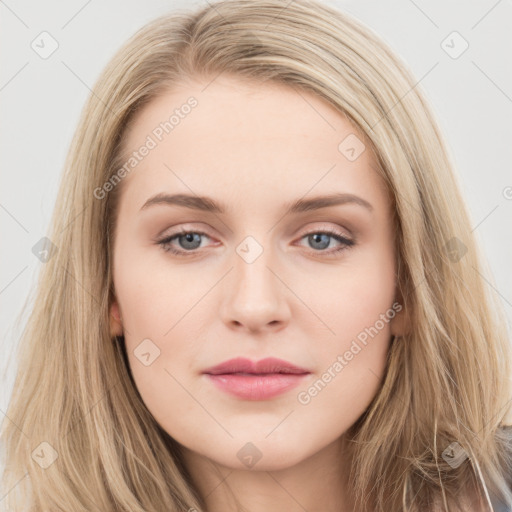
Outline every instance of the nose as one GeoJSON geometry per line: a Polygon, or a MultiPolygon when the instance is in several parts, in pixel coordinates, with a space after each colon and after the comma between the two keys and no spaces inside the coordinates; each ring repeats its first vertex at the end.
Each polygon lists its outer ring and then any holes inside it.
{"type": "Polygon", "coordinates": [[[228,327],[240,331],[254,332],[275,331],[280,330],[288,324],[290,316],[290,310],[287,298],[290,293],[278,271],[271,266],[270,250],[265,249],[261,255],[254,261],[249,263],[235,253],[232,260],[234,267],[227,277],[222,292],[222,300],[220,310],[221,319],[228,327]]]}

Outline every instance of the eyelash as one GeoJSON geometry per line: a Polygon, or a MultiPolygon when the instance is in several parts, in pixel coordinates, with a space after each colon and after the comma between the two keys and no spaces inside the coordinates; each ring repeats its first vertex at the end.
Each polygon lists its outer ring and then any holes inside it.
{"type": "MultiPolygon", "coordinates": [[[[355,241],[347,238],[342,233],[335,230],[317,230],[303,234],[301,239],[313,234],[324,234],[330,236],[344,245],[334,250],[327,251],[325,250],[310,250],[315,254],[324,254],[328,257],[332,257],[337,255],[341,252],[355,246],[355,241]]],[[[156,243],[166,252],[171,253],[177,256],[187,257],[196,256],[198,249],[189,251],[177,250],[170,245],[171,241],[181,236],[188,234],[196,234],[210,238],[208,234],[200,231],[188,230],[183,229],[178,232],[166,237],[156,243]]]]}

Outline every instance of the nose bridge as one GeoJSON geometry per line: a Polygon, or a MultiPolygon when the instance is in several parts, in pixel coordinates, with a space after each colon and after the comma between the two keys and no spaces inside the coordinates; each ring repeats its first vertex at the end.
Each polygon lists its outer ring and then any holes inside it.
{"type": "Polygon", "coordinates": [[[263,242],[259,242],[254,236],[248,236],[235,248],[236,256],[234,259],[235,272],[233,278],[236,282],[234,284],[238,298],[249,304],[252,303],[252,309],[259,309],[275,301],[277,291],[276,289],[275,277],[269,269],[272,265],[272,260],[275,259],[270,246],[269,237],[258,237],[263,242]]]}
{"type": "Polygon", "coordinates": [[[232,258],[233,270],[228,278],[227,291],[224,295],[222,306],[222,314],[224,322],[241,324],[252,330],[256,330],[268,324],[284,321],[287,317],[287,310],[285,292],[286,288],[275,275],[276,257],[271,246],[270,236],[260,237],[261,242],[251,235],[244,238],[236,247],[232,258]]]}

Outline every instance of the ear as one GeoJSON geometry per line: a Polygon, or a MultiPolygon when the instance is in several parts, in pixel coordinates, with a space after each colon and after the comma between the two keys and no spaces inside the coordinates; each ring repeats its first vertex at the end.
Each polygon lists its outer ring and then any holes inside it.
{"type": "Polygon", "coordinates": [[[410,321],[408,317],[407,311],[405,310],[404,303],[402,295],[397,288],[397,291],[393,309],[395,311],[395,315],[390,321],[390,327],[392,336],[401,337],[405,335],[410,332],[410,321]]]}
{"type": "Polygon", "coordinates": [[[122,336],[123,332],[122,321],[120,313],[119,306],[115,298],[110,308],[110,329],[111,337],[122,336]]]}

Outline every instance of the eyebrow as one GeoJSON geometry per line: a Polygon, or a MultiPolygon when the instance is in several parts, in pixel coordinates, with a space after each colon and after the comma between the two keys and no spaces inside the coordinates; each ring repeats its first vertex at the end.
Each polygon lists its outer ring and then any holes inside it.
{"type": "MultiPolygon", "coordinates": [[[[337,205],[354,204],[361,206],[373,213],[373,207],[369,202],[362,198],[353,194],[345,193],[336,193],[328,195],[319,196],[308,199],[299,199],[286,205],[285,214],[290,214],[311,211],[337,205]]],[[[160,193],[147,200],[141,208],[143,210],[154,205],[172,205],[213,213],[223,214],[227,211],[226,207],[209,197],[184,194],[177,194],[171,195],[164,193],[160,193]]]]}

